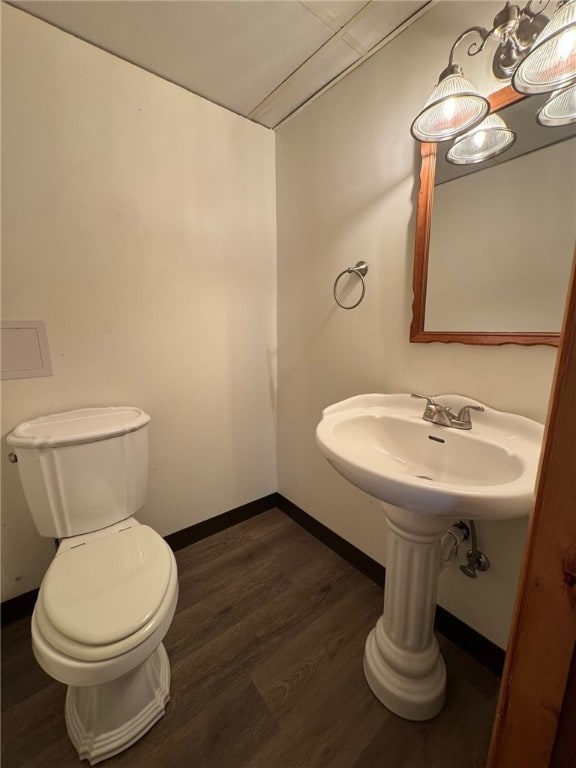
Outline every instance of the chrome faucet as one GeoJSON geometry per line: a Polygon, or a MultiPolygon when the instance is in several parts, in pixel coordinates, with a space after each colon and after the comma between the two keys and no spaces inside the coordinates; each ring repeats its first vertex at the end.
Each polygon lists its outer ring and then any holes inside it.
{"type": "Polygon", "coordinates": [[[472,426],[470,415],[470,410],[484,411],[484,407],[471,404],[467,404],[460,409],[457,415],[452,412],[450,406],[444,406],[435,402],[431,397],[415,394],[411,394],[413,398],[425,399],[427,402],[422,418],[427,421],[436,424],[457,429],[466,430],[470,430],[472,426]]]}

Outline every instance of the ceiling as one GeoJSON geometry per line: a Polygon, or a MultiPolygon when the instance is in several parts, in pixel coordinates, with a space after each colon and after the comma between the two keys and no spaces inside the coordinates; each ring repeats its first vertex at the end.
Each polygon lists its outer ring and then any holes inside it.
{"type": "Polygon", "coordinates": [[[9,0],[11,4],[117,56],[266,127],[273,128],[376,51],[435,3],[417,0],[110,0],[9,0]]]}

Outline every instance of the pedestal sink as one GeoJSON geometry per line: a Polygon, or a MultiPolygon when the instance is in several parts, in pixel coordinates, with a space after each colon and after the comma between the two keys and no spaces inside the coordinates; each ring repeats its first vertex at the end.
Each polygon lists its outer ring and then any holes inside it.
{"type": "MultiPolygon", "coordinates": [[[[446,681],[445,668],[433,630],[436,601],[441,537],[454,519],[501,519],[529,515],[532,504],[544,426],[524,417],[483,407],[483,412],[473,414],[473,428],[465,431],[423,421],[424,405],[407,394],[370,394],[350,398],[325,409],[316,433],[317,445],[330,464],[351,483],[382,501],[389,529],[384,612],[366,641],[363,669],[372,691],[389,710],[409,720],[431,720],[443,707],[446,681]]],[[[455,410],[469,404],[481,406],[477,401],[457,395],[438,395],[434,401],[455,410]]]]}

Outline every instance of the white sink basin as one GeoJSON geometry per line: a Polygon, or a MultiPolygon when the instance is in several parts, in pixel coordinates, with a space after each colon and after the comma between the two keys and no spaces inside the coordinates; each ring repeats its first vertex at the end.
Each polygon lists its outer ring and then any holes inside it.
{"type": "MultiPolygon", "coordinates": [[[[544,426],[527,418],[484,407],[484,412],[472,412],[472,430],[460,430],[423,421],[424,403],[407,394],[393,395],[369,394],[350,398],[325,409],[316,433],[318,447],[334,468],[353,484],[380,500],[420,514],[475,519],[511,518],[529,514],[533,501],[535,484],[544,426]]],[[[457,395],[439,395],[434,400],[443,405],[450,405],[455,412],[465,404],[482,405],[476,401],[457,395]]]]}

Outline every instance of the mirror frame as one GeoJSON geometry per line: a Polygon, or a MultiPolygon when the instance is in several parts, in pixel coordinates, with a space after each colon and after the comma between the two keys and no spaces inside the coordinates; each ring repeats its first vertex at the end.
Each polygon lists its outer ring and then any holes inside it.
{"type": "MultiPolygon", "coordinates": [[[[415,343],[444,342],[457,342],[466,344],[497,345],[507,344],[538,345],[559,346],[560,333],[528,332],[493,332],[425,331],[425,311],[431,226],[432,221],[437,144],[423,142],[421,146],[421,159],[420,186],[417,203],[416,230],[413,275],[413,291],[412,320],[410,328],[410,342],[415,343]]],[[[491,94],[488,98],[493,113],[504,107],[527,97],[516,92],[510,85],[491,94]]]]}

